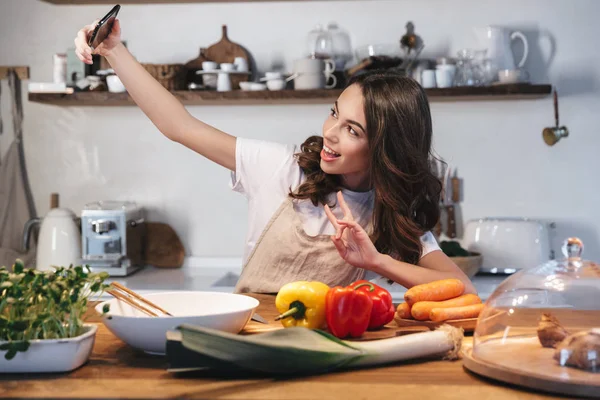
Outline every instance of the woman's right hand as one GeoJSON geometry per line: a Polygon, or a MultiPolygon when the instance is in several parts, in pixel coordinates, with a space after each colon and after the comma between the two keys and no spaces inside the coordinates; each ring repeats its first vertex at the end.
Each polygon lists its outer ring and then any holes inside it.
{"type": "Polygon", "coordinates": [[[74,41],[76,48],[75,52],[80,60],[87,64],[92,64],[92,54],[97,54],[105,57],[109,56],[111,52],[121,41],[121,34],[120,23],[118,19],[115,19],[111,32],[101,44],[96,48],[93,51],[87,43],[89,38],[94,30],[95,27],[99,20],[93,21],[95,22],[82,28],[78,33],[74,41]]]}

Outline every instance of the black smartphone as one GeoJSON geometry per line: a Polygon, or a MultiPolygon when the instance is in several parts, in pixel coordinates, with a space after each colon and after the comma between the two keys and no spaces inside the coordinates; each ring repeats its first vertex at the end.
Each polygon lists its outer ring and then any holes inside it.
{"type": "Polygon", "coordinates": [[[115,20],[118,13],[120,9],[120,5],[117,5],[111,9],[109,13],[102,18],[98,23],[88,41],[88,45],[92,48],[92,50],[99,46],[106,38],[110,33],[115,20]]]}

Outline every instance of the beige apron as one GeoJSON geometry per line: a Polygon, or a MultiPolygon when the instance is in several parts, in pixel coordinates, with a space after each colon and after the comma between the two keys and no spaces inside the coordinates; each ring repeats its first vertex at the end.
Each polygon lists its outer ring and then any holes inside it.
{"type": "Polygon", "coordinates": [[[319,281],[331,286],[341,285],[346,286],[355,281],[361,279],[365,276],[365,270],[357,268],[345,262],[340,256],[329,235],[310,236],[304,231],[302,221],[294,209],[294,204],[292,199],[288,197],[274,214],[265,228],[249,256],[235,288],[235,293],[277,293],[285,283],[302,280],[309,281],[319,281]]]}

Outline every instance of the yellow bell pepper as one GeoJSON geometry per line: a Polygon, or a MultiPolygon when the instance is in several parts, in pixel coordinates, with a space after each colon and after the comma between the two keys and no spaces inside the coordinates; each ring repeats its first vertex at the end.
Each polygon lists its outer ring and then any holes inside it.
{"type": "Polygon", "coordinates": [[[275,320],[281,320],[282,325],[286,328],[297,326],[312,329],[319,329],[323,327],[326,321],[326,316],[325,299],[330,287],[324,283],[316,281],[298,281],[288,283],[281,287],[276,297],[275,304],[277,309],[281,314],[275,320]]]}

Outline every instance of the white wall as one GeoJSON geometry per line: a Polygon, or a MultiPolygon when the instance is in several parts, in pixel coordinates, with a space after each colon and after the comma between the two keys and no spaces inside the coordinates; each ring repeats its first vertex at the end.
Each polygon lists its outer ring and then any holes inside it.
{"type": "MultiPolygon", "coordinates": [[[[550,148],[541,141],[541,129],[554,123],[551,98],[530,101],[432,103],[435,143],[438,153],[457,166],[466,186],[462,211],[464,220],[484,216],[524,216],[557,221],[557,239],[578,234],[587,244],[586,256],[600,260],[600,191],[598,183],[600,136],[600,49],[598,45],[600,2],[592,0],[516,0],[488,1],[464,0],[362,1],[148,5],[124,5],[120,13],[124,36],[132,53],[142,62],[184,62],[197,56],[198,50],[219,40],[221,24],[228,24],[230,38],[249,48],[262,71],[281,61],[288,69],[293,59],[304,55],[306,35],[315,23],[335,20],[351,32],[354,46],[374,42],[396,42],[404,32],[405,21],[412,20],[427,46],[425,57],[456,53],[458,49],[477,45],[471,29],[475,25],[499,24],[522,29],[530,39],[532,57],[526,66],[536,82],[556,84],[560,97],[561,122],[568,126],[572,135],[550,148]],[[548,69],[543,65],[551,47],[544,33],[552,35],[556,54],[548,69]]],[[[61,107],[25,102],[26,155],[38,212],[43,215],[48,209],[50,192],[60,192],[62,205],[79,212],[86,202],[104,199],[131,199],[149,209],[151,219],[170,222],[184,239],[188,254],[196,256],[241,256],[246,223],[245,198],[228,190],[228,172],[164,138],[137,107],[61,107]]],[[[1,0],[0,5],[0,65],[30,65],[32,82],[52,80],[52,55],[71,47],[78,28],[103,15],[110,6],[56,6],[36,0],[1,0]]],[[[234,135],[298,143],[311,134],[320,132],[329,104],[309,106],[189,106],[193,115],[234,135]]],[[[7,87],[3,82],[3,109],[6,129],[10,130],[7,87]]],[[[9,135],[0,136],[0,151],[6,151],[9,135]]]]}

